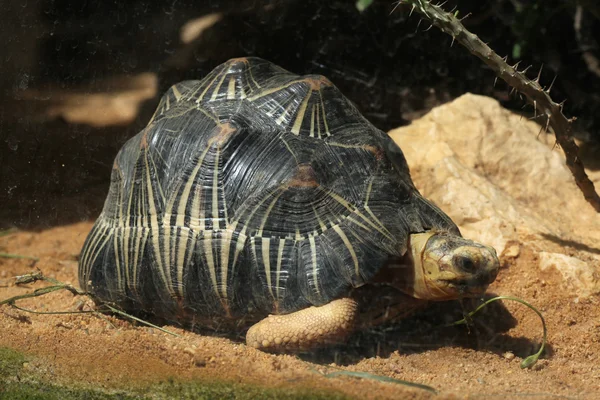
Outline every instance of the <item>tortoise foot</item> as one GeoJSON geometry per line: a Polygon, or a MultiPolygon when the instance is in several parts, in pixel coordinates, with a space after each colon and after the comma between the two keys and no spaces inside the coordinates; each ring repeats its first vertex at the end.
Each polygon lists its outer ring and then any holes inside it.
{"type": "Polygon", "coordinates": [[[284,315],[271,315],[252,326],[247,333],[246,338],[247,345],[263,350],[271,351],[298,350],[306,350],[318,347],[322,345],[341,342],[353,331],[358,311],[358,306],[355,300],[348,298],[342,298],[318,307],[311,307],[292,313],[284,315]]]}

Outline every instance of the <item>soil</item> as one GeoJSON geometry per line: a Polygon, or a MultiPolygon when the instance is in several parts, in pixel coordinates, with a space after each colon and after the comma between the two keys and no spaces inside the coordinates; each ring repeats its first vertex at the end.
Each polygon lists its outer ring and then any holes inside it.
{"type": "MultiPolygon", "coordinates": [[[[543,313],[548,327],[548,344],[543,356],[532,369],[520,369],[521,360],[539,349],[542,330],[540,319],[529,309],[515,302],[495,302],[473,317],[473,325],[448,327],[443,325],[462,318],[462,307],[471,311],[478,302],[463,304],[456,302],[434,304],[426,310],[398,324],[355,334],[347,345],[299,355],[278,355],[265,353],[246,346],[240,338],[227,338],[190,332],[171,326],[164,327],[180,337],[111,316],[101,317],[93,314],[40,315],[19,310],[7,305],[0,306],[0,345],[26,354],[28,358],[22,373],[47,382],[113,390],[143,389],[153,384],[170,380],[181,382],[208,380],[284,388],[308,388],[315,393],[322,391],[346,395],[351,398],[490,398],[494,397],[575,398],[595,398],[600,395],[600,310],[598,297],[575,298],[563,289],[561,275],[555,271],[539,272],[534,254],[525,243],[520,243],[519,255],[501,258],[503,267],[497,280],[489,289],[490,293],[515,296],[529,301],[543,313]],[[377,379],[325,374],[341,370],[361,372],[428,385],[436,389],[439,394],[386,382],[377,379]]],[[[35,232],[19,231],[0,237],[0,251],[36,257],[40,260],[0,258],[0,300],[27,293],[48,283],[15,285],[15,276],[39,271],[62,282],[77,284],[77,255],[93,223],[83,222],[35,232]]],[[[85,298],[66,291],[59,291],[40,297],[19,301],[18,306],[37,311],[76,311],[85,298]]]]}

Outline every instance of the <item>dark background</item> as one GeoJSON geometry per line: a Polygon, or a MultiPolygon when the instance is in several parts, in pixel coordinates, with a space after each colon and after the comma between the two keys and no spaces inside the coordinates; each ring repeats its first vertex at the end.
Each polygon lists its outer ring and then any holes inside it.
{"type": "MultiPolygon", "coordinates": [[[[263,57],[295,73],[320,73],[332,80],[378,128],[386,130],[406,124],[431,108],[468,92],[492,96],[517,112],[533,113],[517,95],[510,96],[508,87],[500,82],[494,85],[495,75],[470,53],[434,27],[427,31],[429,24],[402,5],[392,13],[393,2],[376,0],[361,14],[353,1],[316,1],[312,0],[264,1],[217,0],[205,1],[173,0],[166,2],[133,1],[83,1],[47,0],[20,2],[0,0],[0,186],[0,228],[14,226],[30,230],[95,218],[100,211],[107,190],[112,162],[120,146],[147,123],[162,92],[177,80],[202,78],[208,71],[229,58],[250,55],[263,57]],[[128,125],[98,127],[85,124],[72,124],[60,118],[39,117],[51,99],[43,93],[74,89],[95,92],[108,90],[107,77],[136,75],[147,71],[157,74],[159,85],[158,96],[144,103],[137,118],[128,125]],[[188,20],[219,12],[220,20],[203,32],[199,38],[186,46],[180,40],[180,29],[188,20]],[[36,98],[24,95],[33,89],[40,91],[36,98]]],[[[565,115],[577,116],[576,137],[592,144],[600,142],[600,65],[594,64],[600,57],[600,7],[592,0],[569,1],[565,0],[458,0],[446,2],[445,9],[459,8],[460,15],[473,14],[463,23],[499,53],[524,66],[532,65],[528,76],[535,77],[543,64],[541,84],[548,86],[556,76],[551,95],[558,101],[566,100],[565,115]]]]}

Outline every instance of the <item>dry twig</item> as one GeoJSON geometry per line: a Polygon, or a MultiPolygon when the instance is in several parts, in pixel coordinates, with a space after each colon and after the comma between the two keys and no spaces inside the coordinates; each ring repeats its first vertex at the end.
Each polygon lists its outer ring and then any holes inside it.
{"type": "Polygon", "coordinates": [[[562,148],[566,157],[566,163],[574,177],[577,185],[583,193],[586,200],[593,206],[596,211],[600,213],[600,196],[596,193],[593,182],[588,178],[582,162],[578,156],[578,148],[571,134],[574,118],[568,119],[562,114],[562,105],[553,101],[549,94],[551,87],[545,90],[539,85],[539,76],[534,80],[527,78],[523,71],[518,71],[515,66],[511,66],[475,35],[467,30],[456,16],[443,10],[440,6],[434,5],[426,0],[400,0],[400,4],[406,4],[411,5],[413,10],[418,12],[424,16],[434,25],[452,37],[496,72],[496,74],[514,88],[521,92],[535,108],[547,116],[549,125],[553,128],[558,143],[562,148]]]}

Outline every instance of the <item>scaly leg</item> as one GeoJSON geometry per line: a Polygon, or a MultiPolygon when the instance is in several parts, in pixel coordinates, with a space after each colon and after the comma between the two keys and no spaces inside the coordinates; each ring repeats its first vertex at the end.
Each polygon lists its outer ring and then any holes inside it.
{"type": "Polygon", "coordinates": [[[246,334],[246,343],[250,346],[263,350],[275,351],[311,349],[323,345],[342,341],[354,330],[356,318],[358,314],[358,306],[356,300],[349,298],[342,298],[318,307],[311,307],[284,315],[271,315],[252,326],[246,334]]]}

